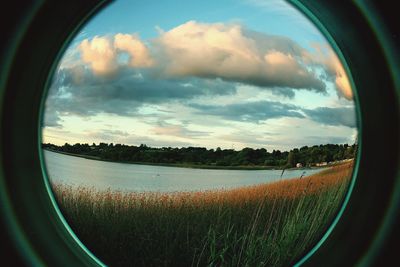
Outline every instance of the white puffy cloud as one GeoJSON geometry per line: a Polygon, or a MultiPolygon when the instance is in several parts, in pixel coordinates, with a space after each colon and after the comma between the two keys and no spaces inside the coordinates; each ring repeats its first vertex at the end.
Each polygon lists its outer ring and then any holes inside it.
{"type": "Polygon", "coordinates": [[[96,36],[90,41],[87,39],[83,40],[79,46],[80,51],[83,62],[89,64],[94,73],[100,75],[106,75],[114,73],[117,69],[118,66],[116,60],[116,52],[112,44],[108,38],[104,37],[100,37],[96,36]]]}
{"type": "Polygon", "coordinates": [[[153,61],[150,57],[148,49],[138,36],[127,34],[116,34],[113,38],[109,37],[95,37],[91,40],[86,39],[81,42],[79,46],[81,53],[82,61],[90,66],[94,74],[104,76],[115,74],[120,68],[124,64],[118,61],[118,55],[126,52],[129,56],[129,66],[139,68],[151,67],[153,61]]]}
{"type": "Polygon", "coordinates": [[[129,34],[123,34],[119,33],[114,36],[114,47],[120,51],[124,51],[128,53],[130,57],[129,61],[129,65],[133,67],[149,67],[154,63],[150,56],[148,49],[144,44],[139,38],[138,36],[129,34]]]}
{"type": "Polygon", "coordinates": [[[190,21],[163,33],[154,42],[158,54],[159,66],[164,75],[171,77],[182,77],[189,76],[211,78],[217,78],[265,87],[283,87],[309,89],[320,91],[325,91],[325,84],[317,78],[315,73],[309,70],[302,64],[299,52],[301,48],[290,39],[247,31],[241,25],[216,23],[212,24],[201,23],[190,21]]]}
{"type": "Polygon", "coordinates": [[[339,59],[333,50],[327,45],[316,44],[313,51],[308,51],[289,38],[281,36],[270,35],[249,30],[238,24],[210,23],[200,23],[192,20],[166,31],[159,30],[159,37],[145,43],[135,34],[124,34],[120,33],[107,37],[95,37],[91,40],[86,39],[79,45],[82,61],[90,66],[94,74],[101,76],[108,76],[120,71],[122,66],[127,66],[133,68],[148,68],[152,73],[160,78],[169,79],[192,77],[216,79],[217,78],[279,91],[282,95],[293,96],[293,89],[304,89],[319,92],[326,92],[326,80],[320,77],[314,67],[321,68],[325,71],[327,79],[333,82],[339,95],[351,101],[353,95],[349,80],[339,59]],[[117,59],[122,54],[128,54],[128,62],[122,62],[117,59]]]}

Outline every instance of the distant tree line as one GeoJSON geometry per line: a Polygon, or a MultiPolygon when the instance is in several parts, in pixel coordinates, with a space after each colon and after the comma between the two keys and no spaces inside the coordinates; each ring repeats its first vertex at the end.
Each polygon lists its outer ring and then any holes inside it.
{"type": "Polygon", "coordinates": [[[311,166],[323,162],[331,162],[354,158],[357,149],[356,144],[351,145],[345,144],[327,144],[323,145],[305,146],[287,151],[274,150],[270,152],[263,148],[254,149],[246,147],[239,151],[232,149],[209,149],[202,147],[189,147],[175,148],[169,147],[155,148],[142,144],[139,146],[131,146],[122,144],[104,143],[94,144],[90,145],[77,143],[73,145],[66,143],[62,146],[47,143],[42,145],[43,148],[49,150],[94,157],[104,160],[120,162],[145,163],[170,164],[204,165],[215,166],[260,166],[283,167],[295,167],[297,163],[307,166],[311,166]]]}

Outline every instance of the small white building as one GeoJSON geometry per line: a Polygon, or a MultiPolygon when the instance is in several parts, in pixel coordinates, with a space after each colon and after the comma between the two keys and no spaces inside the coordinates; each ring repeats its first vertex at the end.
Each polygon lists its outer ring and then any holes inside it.
{"type": "Polygon", "coordinates": [[[302,168],[303,166],[301,163],[297,163],[296,166],[296,168],[302,168]]]}

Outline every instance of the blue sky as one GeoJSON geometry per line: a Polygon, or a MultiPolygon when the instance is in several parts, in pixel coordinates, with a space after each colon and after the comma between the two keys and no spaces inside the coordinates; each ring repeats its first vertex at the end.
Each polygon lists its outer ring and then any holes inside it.
{"type": "Polygon", "coordinates": [[[291,7],[288,3],[278,0],[270,0],[266,1],[258,0],[230,0],[208,1],[191,1],[177,0],[155,1],[135,2],[127,0],[119,0],[111,3],[105,9],[95,16],[86,24],[82,30],[83,35],[79,36],[75,41],[80,41],[88,36],[103,35],[122,32],[127,33],[139,33],[141,37],[145,39],[157,37],[156,25],[166,29],[170,29],[191,20],[195,20],[203,22],[239,22],[252,29],[258,31],[287,36],[295,40],[304,47],[308,47],[311,41],[320,42],[324,42],[325,39],[311,22],[303,17],[298,10],[291,7]]]}
{"type": "Polygon", "coordinates": [[[107,7],[82,28],[65,53],[53,80],[46,103],[43,127],[43,142],[62,143],[108,142],[138,145],[142,143],[152,146],[196,146],[232,148],[255,147],[286,150],[296,147],[325,143],[352,143],[356,135],[354,104],[347,77],[338,59],[318,30],[296,10],[284,2],[251,0],[225,1],[149,1],[141,3],[133,1],[116,1],[107,7]]]}

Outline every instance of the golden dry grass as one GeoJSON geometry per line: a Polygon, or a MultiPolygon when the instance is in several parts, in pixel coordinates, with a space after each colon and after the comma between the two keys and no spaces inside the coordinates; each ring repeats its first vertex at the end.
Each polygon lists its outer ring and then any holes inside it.
{"type": "Polygon", "coordinates": [[[208,265],[238,265],[259,266],[270,265],[279,266],[291,263],[309,248],[320,236],[329,224],[341,203],[349,182],[353,167],[352,163],[346,163],[307,177],[227,190],[217,190],[197,192],[180,192],[170,193],[148,192],[144,193],[134,192],[97,191],[93,188],[73,187],[62,185],[53,185],[55,195],[61,208],[72,228],[90,249],[111,265],[173,266],[208,265]]]}
{"type": "Polygon", "coordinates": [[[294,199],[306,194],[312,194],[319,193],[338,185],[349,179],[352,172],[352,163],[347,163],[332,167],[319,173],[299,179],[286,180],[270,183],[251,186],[245,186],[234,189],[229,189],[188,192],[173,192],[169,193],[159,192],[127,192],[107,190],[103,191],[98,191],[93,188],[83,187],[75,187],[57,184],[53,184],[53,188],[56,193],[56,196],[61,202],[71,198],[78,202],[89,202],[96,206],[100,206],[104,203],[113,203],[116,209],[124,210],[134,207],[142,207],[156,205],[161,205],[176,208],[189,205],[194,206],[210,205],[218,203],[230,203],[236,205],[240,205],[244,203],[256,201],[263,199],[267,201],[275,199],[294,199]]]}

